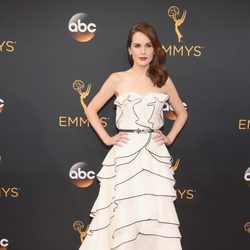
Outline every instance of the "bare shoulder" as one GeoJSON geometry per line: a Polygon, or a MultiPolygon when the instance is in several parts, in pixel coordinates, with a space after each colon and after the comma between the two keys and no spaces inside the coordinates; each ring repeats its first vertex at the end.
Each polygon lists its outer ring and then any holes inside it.
{"type": "Polygon", "coordinates": [[[120,71],[118,72],[114,72],[110,74],[111,79],[112,79],[117,82],[120,82],[121,81],[126,77],[127,73],[126,71],[120,71]]]}
{"type": "Polygon", "coordinates": [[[185,108],[182,102],[179,94],[171,77],[169,76],[165,83],[164,87],[163,85],[164,91],[164,92],[168,94],[169,95],[169,99],[168,101],[171,105],[177,114],[181,114],[179,113],[184,112],[186,113],[185,108]]]}
{"type": "Polygon", "coordinates": [[[104,83],[102,87],[102,89],[106,89],[105,90],[108,88],[113,90],[114,91],[116,90],[117,86],[120,81],[121,78],[119,72],[114,72],[110,74],[104,83]]]}
{"type": "Polygon", "coordinates": [[[119,84],[124,78],[124,74],[125,76],[124,72],[120,71],[122,72],[114,72],[109,75],[108,79],[111,83],[115,84],[119,84]]]}
{"type": "Polygon", "coordinates": [[[122,89],[123,82],[127,82],[126,80],[128,77],[128,73],[125,71],[121,71],[117,72],[114,72],[110,74],[109,78],[108,78],[113,87],[113,90],[114,88],[116,93],[120,92],[121,87],[122,89]]]}
{"type": "Polygon", "coordinates": [[[119,73],[120,72],[114,72],[110,74],[109,77],[110,80],[115,82],[119,81],[120,76],[119,73]]]}
{"type": "Polygon", "coordinates": [[[171,77],[169,75],[165,83],[161,88],[162,88],[163,92],[169,95],[174,92],[177,91],[175,87],[174,83],[171,77]]]}
{"type": "Polygon", "coordinates": [[[175,87],[172,79],[169,75],[166,81],[164,86],[166,90],[170,90],[171,88],[175,87]]]}

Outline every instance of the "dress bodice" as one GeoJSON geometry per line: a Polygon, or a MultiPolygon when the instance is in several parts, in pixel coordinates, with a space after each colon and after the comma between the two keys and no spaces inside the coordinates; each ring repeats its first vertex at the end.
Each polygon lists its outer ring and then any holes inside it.
{"type": "Polygon", "coordinates": [[[162,127],[164,123],[163,111],[163,107],[166,101],[169,99],[168,95],[164,93],[150,92],[144,96],[143,96],[138,93],[134,91],[129,91],[124,94],[120,95],[115,99],[114,104],[117,106],[116,111],[116,127],[119,129],[128,129],[145,128],[158,129],[162,127]]]}

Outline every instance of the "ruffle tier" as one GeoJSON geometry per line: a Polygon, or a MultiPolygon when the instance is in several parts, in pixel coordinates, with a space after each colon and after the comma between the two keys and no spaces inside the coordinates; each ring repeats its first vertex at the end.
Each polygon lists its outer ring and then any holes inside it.
{"type": "Polygon", "coordinates": [[[100,183],[100,188],[98,196],[91,210],[90,215],[93,218],[88,228],[87,235],[82,244],[79,250],[164,250],[181,250],[181,235],[179,229],[180,225],[174,204],[174,200],[177,198],[174,186],[175,185],[174,172],[171,167],[171,158],[165,145],[155,154],[149,144],[145,145],[135,152],[126,155],[116,146],[112,147],[103,161],[103,166],[97,176],[100,183]]]}

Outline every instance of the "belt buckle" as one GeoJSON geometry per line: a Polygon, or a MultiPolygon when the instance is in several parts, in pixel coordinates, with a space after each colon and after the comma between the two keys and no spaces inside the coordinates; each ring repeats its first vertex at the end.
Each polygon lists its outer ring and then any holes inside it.
{"type": "Polygon", "coordinates": [[[148,133],[153,131],[153,130],[149,128],[143,129],[138,128],[137,130],[136,128],[136,133],[140,134],[138,133],[145,133],[143,134],[148,133]]]}
{"type": "Polygon", "coordinates": [[[137,130],[136,128],[136,133],[138,133],[138,135],[141,131],[142,130],[138,128],[137,130]]]}
{"type": "Polygon", "coordinates": [[[150,131],[149,128],[144,128],[146,129],[141,129],[141,133],[144,133],[145,134],[149,132],[150,131]]]}

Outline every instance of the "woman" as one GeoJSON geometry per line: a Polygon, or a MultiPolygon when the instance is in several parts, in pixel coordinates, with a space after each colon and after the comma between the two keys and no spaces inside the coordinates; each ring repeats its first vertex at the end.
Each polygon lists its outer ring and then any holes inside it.
{"type": "Polygon", "coordinates": [[[174,173],[171,167],[171,157],[166,146],[172,144],[176,137],[183,127],[188,116],[172,81],[163,65],[165,55],[154,29],[148,23],[138,23],[132,27],[129,33],[127,44],[129,61],[132,67],[125,71],[112,73],[104,83],[99,91],[89,104],[86,110],[86,115],[92,126],[104,143],[112,147],[103,161],[103,166],[97,176],[100,183],[100,189],[99,194],[91,210],[90,216],[93,217],[88,229],[86,237],[79,250],[136,250],[140,249],[147,250],[181,250],[181,235],[179,229],[179,222],[173,202],[176,198],[174,173]],[[119,132],[111,137],[100,123],[97,113],[113,95],[117,95],[114,103],[116,107],[116,124],[119,132]],[[160,129],[164,125],[163,106],[167,100],[172,105],[177,117],[169,133],[165,136],[160,129]]]}

